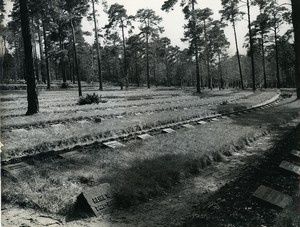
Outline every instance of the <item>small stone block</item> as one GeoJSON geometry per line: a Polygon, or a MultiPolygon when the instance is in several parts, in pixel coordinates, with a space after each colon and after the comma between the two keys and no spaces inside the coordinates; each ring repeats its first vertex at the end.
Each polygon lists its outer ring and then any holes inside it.
{"type": "Polygon", "coordinates": [[[139,116],[143,114],[139,112],[134,114],[137,116],[139,116]]]}
{"type": "Polygon", "coordinates": [[[116,116],[116,118],[121,119],[125,117],[122,116],[116,116]]]}
{"type": "Polygon", "coordinates": [[[136,137],[140,138],[138,139],[144,140],[152,138],[152,136],[148,134],[143,134],[136,137]]]}
{"type": "Polygon", "coordinates": [[[211,121],[218,121],[220,120],[216,118],[212,118],[211,121]]]}
{"type": "Polygon", "coordinates": [[[185,125],[181,125],[185,128],[192,129],[196,127],[190,124],[183,124],[185,125]]]}
{"type": "Polygon", "coordinates": [[[54,128],[62,127],[64,125],[60,124],[54,124],[50,126],[54,128]]]}
{"type": "Polygon", "coordinates": [[[203,125],[207,123],[208,122],[202,121],[200,121],[196,123],[203,125]]]}
{"type": "Polygon", "coordinates": [[[26,133],[29,132],[25,129],[21,129],[23,128],[19,129],[15,129],[11,130],[12,132],[17,133],[24,134],[22,133],[26,133]]]}
{"type": "Polygon", "coordinates": [[[292,163],[286,161],[282,161],[279,167],[283,168],[284,169],[294,173],[298,175],[300,175],[300,166],[295,165],[292,163]]]}
{"type": "Polygon", "coordinates": [[[78,157],[82,154],[81,153],[77,151],[70,151],[72,152],[68,152],[58,155],[61,157],[65,159],[70,159],[78,157]]]}
{"type": "Polygon", "coordinates": [[[272,189],[263,185],[262,185],[254,192],[253,196],[260,199],[270,203],[277,206],[281,208],[285,208],[286,207],[290,204],[292,203],[292,199],[290,196],[283,194],[282,193],[272,189]]]}
{"type": "Polygon", "coordinates": [[[90,122],[86,120],[80,120],[82,121],[78,121],[78,123],[82,124],[86,124],[90,122]]]}
{"type": "Polygon", "coordinates": [[[164,133],[173,133],[176,131],[170,128],[166,128],[162,130],[164,133]]]}
{"type": "Polygon", "coordinates": [[[86,200],[86,201],[96,216],[100,216],[104,214],[108,210],[112,207],[113,203],[113,199],[112,197],[110,185],[108,183],[104,183],[94,188],[85,191],[81,194],[86,200]]]}
{"type": "Polygon", "coordinates": [[[291,151],[291,154],[299,158],[300,158],[300,151],[299,150],[295,150],[295,149],[291,151]]]}
{"type": "Polygon", "coordinates": [[[13,175],[18,174],[20,174],[23,170],[28,169],[32,168],[31,167],[30,165],[24,162],[20,162],[20,163],[13,164],[2,166],[2,169],[13,175]]]}
{"type": "Polygon", "coordinates": [[[115,149],[116,148],[124,147],[125,145],[117,141],[111,141],[103,143],[105,146],[115,149]]]}

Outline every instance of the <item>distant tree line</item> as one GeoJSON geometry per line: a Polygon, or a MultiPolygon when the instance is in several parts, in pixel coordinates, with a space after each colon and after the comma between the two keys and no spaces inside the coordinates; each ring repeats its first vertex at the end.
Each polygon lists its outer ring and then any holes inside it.
{"type": "MultiPolygon", "coordinates": [[[[199,94],[204,87],[221,89],[228,87],[252,88],[283,87],[294,87],[298,80],[295,76],[295,41],[292,28],[286,31],[282,30],[284,24],[292,24],[292,14],[285,5],[279,5],[276,0],[221,0],[223,9],[219,12],[221,16],[220,20],[213,19],[213,12],[210,8],[198,9],[196,0],[167,0],[162,3],[162,10],[168,12],[179,2],[186,20],[182,41],[189,43],[189,48],[182,50],[177,46],[173,46],[169,38],[160,36],[165,29],[161,26],[162,19],[152,9],[139,9],[135,15],[128,15],[125,7],[117,3],[109,6],[104,0],[56,0],[52,1],[40,0],[15,0],[10,21],[5,28],[2,24],[4,9],[4,0],[0,1],[1,21],[0,29],[4,50],[1,56],[0,78],[2,82],[25,80],[28,86],[36,90],[35,83],[45,83],[50,90],[52,80],[62,80],[62,87],[68,87],[68,81],[78,84],[79,96],[82,96],[81,81],[99,83],[99,90],[104,90],[103,82],[109,82],[118,85],[121,89],[126,88],[130,85],[141,86],[146,84],[148,88],[161,85],[168,86],[194,86],[199,94]],[[248,34],[245,34],[245,45],[248,50],[247,55],[241,55],[238,46],[236,24],[242,19],[248,20],[248,34]],[[228,25],[232,26],[232,30],[235,38],[236,54],[230,57],[227,52],[229,43],[223,29],[228,25]],[[94,26],[93,33],[83,32],[81,22],[84,17],[93,22],[94,26]],[[104,27],[98,26],[99,13],[108,15],[108,24],[104,27]],[[257,17],[251,20],[250,8],[255,6],[259,8],[259,13],[257,17]],[[84,35],[93,35],[95,39],[94,45],[90,45],[84,40],[84,35]],[[102,4],[103,12],[97,12],[95,5],[102,4]],[[30,61],[28,55],[32,55],[32,66],[30,61]]],[[[298,3],[293,1],[293,8],[298,8],[298,3]]],[[[293,14],[294,26],[297,15],[293,14]]]]}

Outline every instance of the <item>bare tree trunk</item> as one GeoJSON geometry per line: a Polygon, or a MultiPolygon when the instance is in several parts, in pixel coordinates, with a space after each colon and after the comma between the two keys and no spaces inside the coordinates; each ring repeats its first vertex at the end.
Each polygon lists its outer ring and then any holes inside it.
{"type": "Polygon", "coordinates": [[[242,71],[240,57],[238,45],[236,30],[235,22],[233,22],[234,35],[235,39],[236,50],[238,63],[240,76],[241,84],[241,88],[244,90],[243,76],[242,71]]]}
{"type": "Polygon", "coordinates": [[[276,62],[276,74],[277,84],[277,88],[280,88],[281,87],[279,69],[279,61],[278,46],[278,37],[276,25],[275,26],[274,34],[275,36],[275,46],[276,62]]]}
{"type": "Polygon", "coordinates": [[[146,61],[147,67],[146,65],[147,69],[147,87],[150,88],[150,76],[149,61],[149,36],[147,32],[146,37],[146,59],[147,63],[146,61]]]}
{"type": "Polygon", "coordinates": [[[31,37],[29,23],[29,15],[27,5],[27,0],[21,0],[19,1],[20,5],[21,22],[23,42],[24,44],[25,59],[26,65],[25,63],[26,72],[27,92],[28,108],[26,114],[27,115],[31,115],[37,113],[39,110],[39,105],[37,92],[36,87],[36,83],[34,73],[32,50],[31,37]]]}
{"type": "Polygon", "coordinates": [[[252,88],[254,92],[256,89],[256,84],[255,73],[254,56],[253,39],[251,30],[251,26],[250,9],[250,4],[249,0],[247,0],[247,4],[248,18],[248,27],[249,33],[250,49],[251,62],[252,78],[252,88]]]}
{"type": "Polygon", "coordinates": [[[295,73],[295,77],[297,92],[297,99],[300,99],[300,4],[299,0],[292,0],[292,13],[293,23],[295,38],[295,43],[296,61],[295,66],[296,68],[295,73]]]}
{"type": "Polygon", "coordinates": [[[126,48],[126,43],[124,31],[124,26],[122,23],[122,38],[123,50],[124,60],[123,58],[124,63],[123,61],[124,67],[124,71],[125,85],[127,89],[129,86],[128,76],[127,67],[127,63],[126,48]]]}
{"type": "Polygon", "coordinates": [[[73,22],[73,18],[71,16],[70,20],[72,33],[73,43],[74,58],[75,66],[76,76],[77,74],[78,87],[79,97],[83,96],[82,95],[81,83],[79,71],[78,66],[77,50],[76,47],[76,40],[74,28],[73,22]]]}
{"type": "Polygon", "coordinates": [[[194,16],[195,6],[195,2],[196,1],[192,0],[192,8],[193,30],[193,39],[195,50],[195,57],[196,63],[195,61],[196,67],[196,87],[197,93],[201,93],[200,75],[199,64],[199,53],[197,40],[196,29],[195,14],[194,16]]]}
{"type": "Polygon", "coordinates": [[[43,83],[46,83],[45,74],[45,65],[43,53],[42,43],[41,34],[39,20],[38,21],[38,35],[39,43],[40,59],[40,66],[41,78],[43,83]]]}
{"type": "Polygon", "coordinates": [[[262,56],[263,72],[264,84],[264,88],[267,88],[267,84],[266,73],[265,58],[265,54],[264,43],[264,36],[263,32],[261,36],[262,42],[262,56]]]}
{"type": "Polygon", "coordinates": [[[48,51],[47,41],[46,32],[45,24],[46,23],[42,22],[43,30],[44,45],[45,55],[46,69],[47,85],[47,89],[50,89],[51,87],[49,66],[48,51]]]}
{"type": "Polygon", "coordinates": [[[98,36],[98,30],[96,20],[95,11],[94,0],[92,0],[93,14],[94,25],[95,31],[95,40],[96,44],[97,58],[98,70],[99,86],[99,90],[102,91],[103,91],[103,81],[102,76],[101,61],[101,57],[99,45],[98,36]]]}

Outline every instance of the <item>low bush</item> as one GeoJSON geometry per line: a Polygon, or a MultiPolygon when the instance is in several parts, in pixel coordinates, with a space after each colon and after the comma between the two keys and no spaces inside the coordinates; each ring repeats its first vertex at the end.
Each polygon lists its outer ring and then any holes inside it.
{"type": "Polygon", "coordinates": [[[61,88],[64,89],[72,88],[73,87],[69,84],[65,82],[61,84],[61,88]]]}
{"type": "Polygon", "coordinates": [[[94,93],[92,95],[88,94],[84,97],[83,96],[79,98],[78,105],[94,104],[105,103],[108,101],[106,100],[102,100],[101,96],[98,95],[94,93]]]}

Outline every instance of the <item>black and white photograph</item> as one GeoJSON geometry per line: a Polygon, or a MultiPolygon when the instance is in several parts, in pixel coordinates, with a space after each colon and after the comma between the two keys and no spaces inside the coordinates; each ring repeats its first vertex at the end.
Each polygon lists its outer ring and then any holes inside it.
{"type": "Polygon", "coordinates": [[[300,0],[5,0],[0,0],[0,104],[1,204],[0,226],[6,227],[300,227],[300,0]]]}

